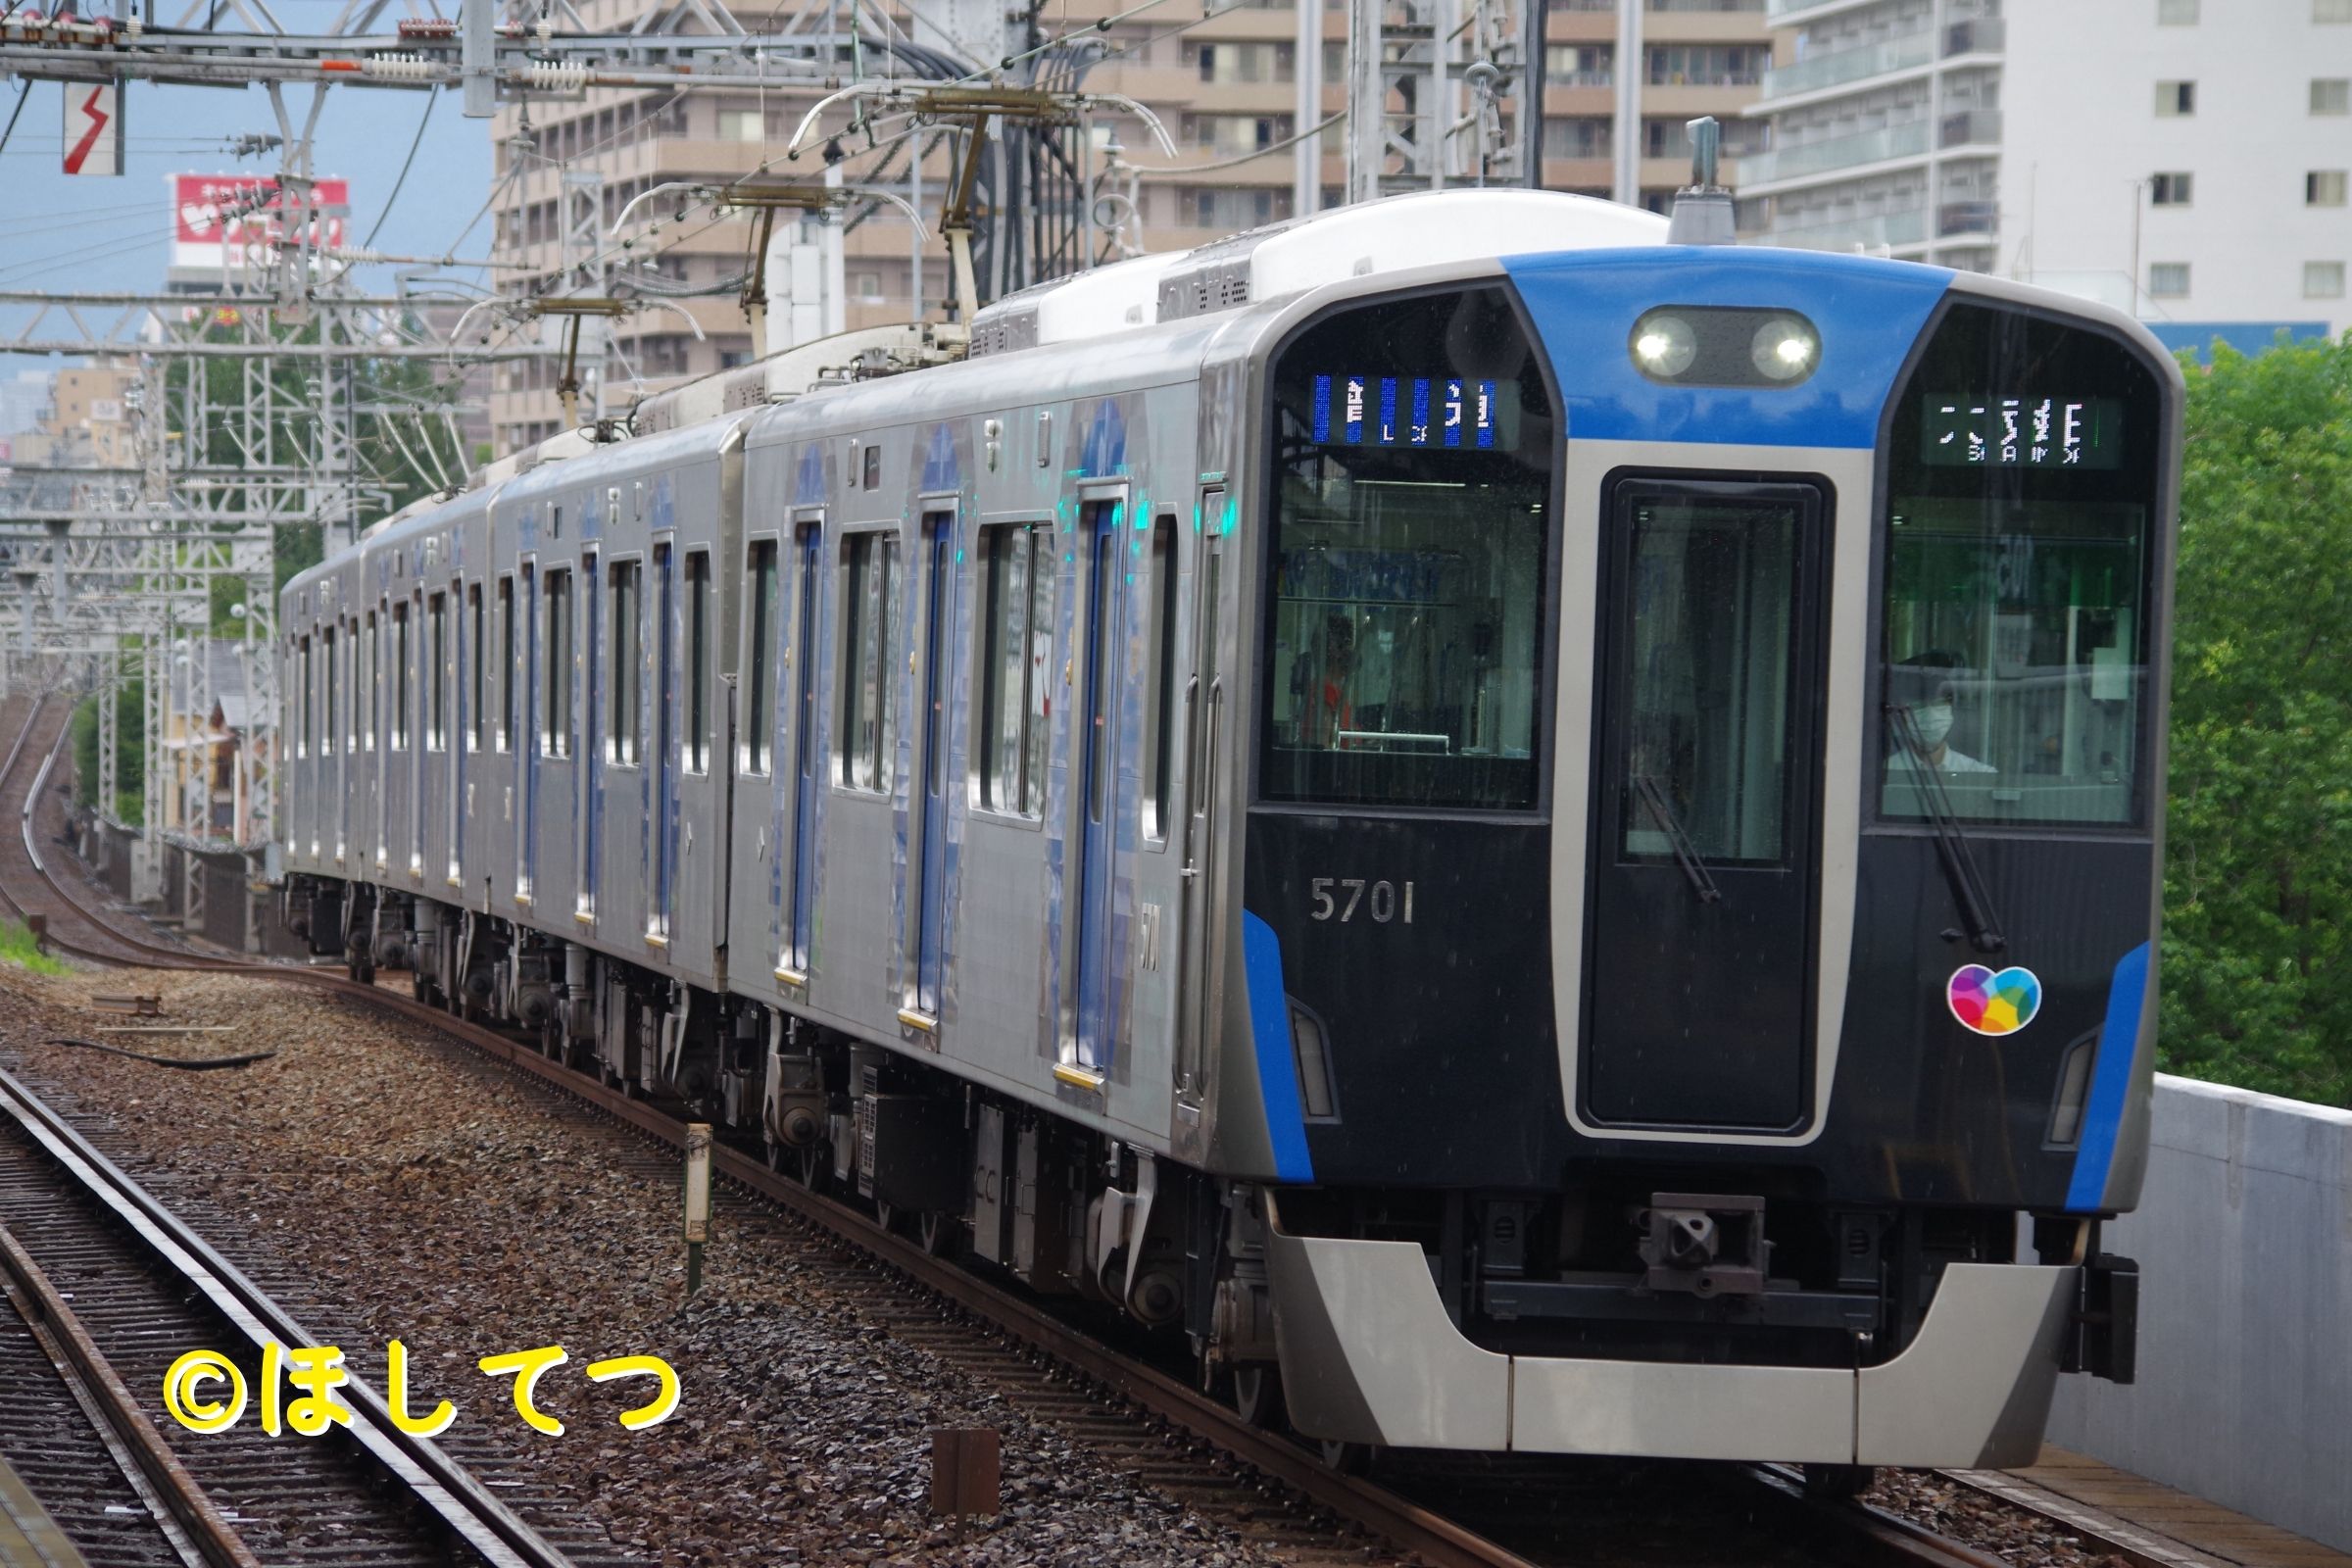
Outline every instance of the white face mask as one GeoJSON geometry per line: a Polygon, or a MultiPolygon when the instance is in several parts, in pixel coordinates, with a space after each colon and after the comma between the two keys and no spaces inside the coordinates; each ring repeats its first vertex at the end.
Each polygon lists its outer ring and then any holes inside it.
{"type": "Polygon", "coordinates": [[[1952,726],[1953,712],[1949,702],[1917,706],[1913,710],[1913,717],[1922,745],[1931,752],[1944,742],[1952,726]]]}

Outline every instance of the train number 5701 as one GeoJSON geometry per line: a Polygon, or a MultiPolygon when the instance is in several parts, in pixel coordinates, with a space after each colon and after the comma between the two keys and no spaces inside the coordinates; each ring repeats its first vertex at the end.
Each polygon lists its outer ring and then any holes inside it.
{"type": "Polygon", "coordinates": [[[1414,883],[1407,880],[1400,885],[1386,880],[1370,881],[1362,878],[1314,877],[1310,885],[1314,906],[1310,917],[1319,921],[1338,920],[1345,924],[1363,912],[1377,924],[1398,919],[1407,924],[1414,920],[1414,883]]]}

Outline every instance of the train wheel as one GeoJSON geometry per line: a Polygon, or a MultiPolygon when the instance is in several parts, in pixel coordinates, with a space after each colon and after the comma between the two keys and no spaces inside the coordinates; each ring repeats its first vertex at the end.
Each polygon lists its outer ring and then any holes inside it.
{"type": "Polygon", "coordinates": [[[1319,1445],[1323,1460],[1327,1467],[1343,1475],[1361,1476],[1370,1470],[1373,1457],[1373,1446],[1366,1444],[1323,1439],[1319,1445]]]}
{"type": "Polygon", "coordinates": [[[1285,1409],[1279,1367],[1273,1363],[1253,1362],[1238,1366],[1231,1372],[1231,1400],[1236,1411],[1248,1423],[1262,1430],[1276,1430],[1284,1423],[1285,1409]]]}
{"type": "Polygon", "coordinates": [[[1808,1496],[1829,1500],[1850,1500],[1869,1491],[1876,1481],[1876,1467],[1848,1464],[1808,1464],[1803,1467],[1803,1489],[1808,1496]]]}
{"type": "Polygon", "coordinates": [[[944,1211],[925,1210],[918,1221],[918,1239],[923,1250],[932,1256],[950,1259],[959,1256],[962,1250],[962,1229],[959,1217],[944,1211]]]}
{"type": "Polygon", "coordinates": [[[883,1231],[894,1235],[900,1233],[900,1222],[903,1216],[897,1206],[890,1202],[877,1198],[872,1201],[876,1222],[883,1231]]]}
{"type": "Polygon", "coordinates": [[[823,1192],[828,1185],[832,1174],[830,1152],[822,1140],[812,1142],[797,1151],[794,1174],[803,1188],[812,1193],[823,1192]]]}

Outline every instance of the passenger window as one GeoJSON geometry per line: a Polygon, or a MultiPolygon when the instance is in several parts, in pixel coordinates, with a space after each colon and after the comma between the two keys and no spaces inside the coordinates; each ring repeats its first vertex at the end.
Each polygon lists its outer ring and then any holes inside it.
{"type": "Polygon", "coordinates": [[[641,670],[642,562],[633,560],[614,563],[609,567],[611,630],[608,642],[611,654],[609,735],[609,756],[613,762],[631,766],[640,760],[640,735],[643,681],[641,670]]]}
{"type": "Polygon", "coordinates": [[[314,680],[313,637],[305,635],[299,639],[299,677],[301,696],[301,720],[296,755],[306,759],[312,752],[314,729],[314,680]]]}
{"type": "Polygon", "coordinates": [[[405,600],[392,608],[393,628],[394,693],[391,747],[395,750],[406,750],[409,744],[411,666],[410,632],[410,605],[405,600]]]}
{"type": "Polygon", "coordinates": [[[497,750],[502,754],[510,752],[513,746],[516,683],[518,676],[518,654],[514,603],[514,577],[509,574],[500,576],[497,587],[497,606],[502,641],[502,665],[500,718],[496,738],[497,750]]]}
{"type": "Polygon", "coordinates": [[[891,786],[895,764],[895,671],[892,667],[897,610],[899,542],[894,533],[868,532],[849,535],[844,542],[845,667],[843,672],[840,781],[853,789],[883,792],[891,786]]]}
{"type": "Polygon", "coordinates": [[[708,773],[710,736],[709,650],[710,556],[708,550],[689,553],[685,559],[687,605],[688,709],[685,741],[685,768],[689,773],[708,773]]]}
{"type": "Polygon", "coordinates": [[[322,757],[334,755],[336,745],[336,728],[338,720],[338,680],[336,652],[337,630],[330,625],[321,632],[322,679],[321,685],[322,720],[318,744],[318,754],[322,757]]]}
{"type": "Polygon", "coordinates": [[[748,661],[749,696],[744,752],[746,772],[764,775],[769,771],[775,717],[775,662],[778,546],[775,540],[760,540],[750,546],[750,577],[751,591],[748,661]]]}
{"type": "Polygon", "coordinates": [[[1177,539],[1174,514],[1162,514],[1154,523],[1152,547],[1152,700],[1153,710],[1147,733],[1150,752],[1146,765],[1150,783],[1149,808],[1144,829],[1150,838],[1163,840],[1168,836],[1174,767],[1174,727],[1177,699],[1177,539]]]}
{"type": "Polygon", "coordinates": [[[448,685],[446,622],[446,594],[434,593],[428,600],[428,641],[430,663],[426,685],[427,701],[426,746],[428,751],[439,752],[446,750],[448,738],[446,706],[448,685]]]}
{"type": "Polygon", "coordinates": [[[1050,531],[1042,522],[984,527],[980,536],[982,583],[980,672],[982,688],[976,722],[978,792],[982,808],[1034,818],[1042,812],[1047,723],[1048,677],[1054,634],[1052,619],[1053,561],[1050,531]]]}
{"type": "Polygon", "coordinates": [[[547,570],[544,581],[546,695],[542,738],[542,755],[551,759],[565,759],[571,756],[571,676],[570,573],[568,569],[547,570]]]}
{"type": "Polygon", "coordinates": [[[479,583],[467,585],[466,591],[471,640],[468,721],[469,729],[468,751],[479,753],[483,748],[486,731],[486,641],[485,611],[479,583]]]}

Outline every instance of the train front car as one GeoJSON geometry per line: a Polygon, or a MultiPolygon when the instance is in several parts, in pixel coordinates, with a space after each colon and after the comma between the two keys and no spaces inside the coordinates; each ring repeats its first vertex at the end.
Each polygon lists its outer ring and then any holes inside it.
{"type": "Polygon", "coordinates": [[[1770,251],[1675,247],[1513,258],[1489,274],[1295,312],[1263,364],[1257,649],[1242,935],[1251,1031],[1282,1185],[1269,1190],[1267,1246],[1287,1400],[1301,1431],[1357,1444],[1905,1465],[2020,1463],[2034,1454],[2059,1370],[2131,1376],[2132,1265],[2099,1251],[2097,1220],[2135,1201],[2150,1093],[2168,618],[2181,376],[2144,329],[2094,307],[1921,266],[1770,251]]]}

